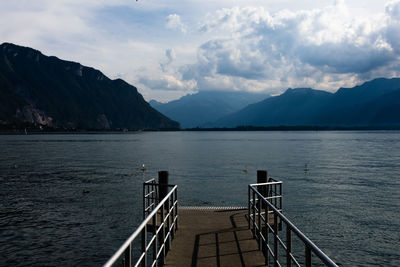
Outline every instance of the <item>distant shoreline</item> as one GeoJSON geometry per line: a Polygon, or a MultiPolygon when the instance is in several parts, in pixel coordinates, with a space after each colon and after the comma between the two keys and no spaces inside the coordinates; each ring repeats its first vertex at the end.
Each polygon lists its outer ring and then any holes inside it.
{"type": "Polygon", "coordinates": [[[400,126],[240,126],[232,128],[186,128],[181,131],[349,131],[360,130],[358,131],[367,130],[365,131],[372,130],[400,130],[400,126]]]}
{"type": "Polygon", "coordinates": [[[209,128],[202,128],[198,127],[194,128],[174,129],[169,128],[155,129],[89,129],[67,128],[57,128],[34,126],[23,127],[19,126],[11,126],[5,127],[5,125],[0,125],[0,134],[42,134],[40,133],[49,134],[66,134],[75,133],[80,134],[91,133],[95,134],[104,133],[117,133],[115,134],[146,132],[202,132],[211,131],[216,132],[239,131],[361,131],[394,130],[400,130],[400,126],[245,126],[231,127],[209,128]]]}

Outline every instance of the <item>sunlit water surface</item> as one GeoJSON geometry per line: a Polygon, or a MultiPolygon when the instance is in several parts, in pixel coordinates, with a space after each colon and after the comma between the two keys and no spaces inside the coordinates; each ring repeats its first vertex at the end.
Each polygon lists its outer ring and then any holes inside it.
{"type": "Polygon", "coordinates": [[[285,214],[293,222],[336,262],[344,266],[400,266],[400,131],[375,131],[371,132],[152,132],[128,134],[0,135],[0,266],[65,265],[94,266],[104,263],[141,222],[142,182],[147,179],[156,177],[159,170],[169,170],[171,182],[179,185],[180,205],[247,205],[247,184],[256,182],[256,169],[267,169],[271,177],[283,181],[285,214]],[[147,170],[144,175],[140,170],[141,164],[146,164],[147,170]],[[310,170],[307,174],[303,170],[306,162],[310,170]]]}

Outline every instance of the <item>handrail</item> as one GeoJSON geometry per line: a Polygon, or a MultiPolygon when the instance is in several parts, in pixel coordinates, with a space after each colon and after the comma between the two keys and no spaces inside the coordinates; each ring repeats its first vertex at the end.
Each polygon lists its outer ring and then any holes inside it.
{"type": "Polygon", "coordinates": [[[257,183],[251,184],[248,186],[258,186],[271,185],[278,184],[282,184],[282,181],[275,181],[273,182],[257,183]]]}
{"type": "Polygon", "coordinates": [[[249,208],[249,230],[253,225],[253,236],[259,240],[259,248],[262,249],[266,258],[266,264],[269,265],[269,255],[271,255],[274,261],[274,266],[281,266],[278,257],[278,243],[286,252],[286,265],[291,267],[292,261],[298,266],[300,265],[293,255],[291,245],[291,232],[295,233],[305,246],[305,260],[306,266],[311,266],[311,252],[313,252],[325,265],[334,267],[338,266],[320,249],[306,236],[287,218],[282,213],[278,208],[267,200],[269,196],[264,196],[258,191],[257,187],[262,186],[267,186],[273,184],[277,184],[277,182],[273,182],[269,183],[251,184],[250,183],[248,192],[249,208]],[[286,245],[278,235],[279,227],[282,227],[282,221],[286,226],[286,245]],[[274,237],[273,252],[268,243],[269,239],[268,237],[269,233],[272,233],[274,237]],[[272,227],[269,222],[270,216],[272,214],[274,223],[272,227]],[[261,221],[265,222],[263,229],[261,221]]]}
{"type": "Polygon", "coordinates": [[[155,179],[153,178],[143,183],[143,210],[142,208],[143,214],[143,219],[145,219],[150,212],[156,208],[157,202],[159,200],[158,189],[157,191],[159,185],[157,184],[155,179]]]}
{"type": "MultiPolygon", "coordinates": [[[[146,228],[150,221],[157,222],[157,213],[162,210],[161,214],[162,220],[160,224],[159,228],[163,227],[165,229],[163,231],[167,230],[168,234],[164,233],[164,237],[160,248],[160,252],[165,248],[165,239],[170,237],[170,232],[172,227],[175,232],[177,224],[177,211],[174,212],[174,218],[172,218],[172,225],[169,225],[169,221],[171,217],[171,211],[177,208],[177,185],[174,185],[170,192],[164,197],[156,207],[143,221],[140,225],[135,231],[123,244],[114,254],[103,266],[105,267],[109,267],[116,263],[119,258],[125,253],[125,259],[128,253],[129,263],[125,265],[130,265],[132,259],[131,252],[132,247],[132,243],[141,233],[143,238],[146,238],[146,228]],[[164,213],[164,206],[167,201],[170,201],[171,196],[175,195],[175,199],[173,199],[172,207],[168,207],[168,212],[166,216],[164,213]],[[168,230],[165,224],[167,218],[168,220],[168,230]],[[143,230],[145,234],[143,237],[143,230]]],[[[149,244],[145,245],[145,251],[147,251],[151,245],[154,240],[152,238],[149,244]]],[[[139,259],[139,264],[143,258],[143,254],[139,259]]],[[[160,253],[157,252],[156,259],[159,257],[160,253]]],[[[161,230],[157,229],[156,234],[161,230]]],[[[155,229],[156,224],[152,225],[155,229]]],[[[151,183],[153,179],[152,180],[147,181],[151,183]]],[[[164,186],[170,186],[169,184],[164,186]]],[[[156,246],[158,244],[153,244],[156,246]]],[[[157,236],[154,238],[157,239],[157,236]]],[[[143,245],[143,239],[142,242],[143,245]]]]}
{"type": "Polygon", "coordinates": [[[149,180],[144,182],[144,184],[156,183],[155,182],[155,178],[153,178],[149,179],[149,180]]]}

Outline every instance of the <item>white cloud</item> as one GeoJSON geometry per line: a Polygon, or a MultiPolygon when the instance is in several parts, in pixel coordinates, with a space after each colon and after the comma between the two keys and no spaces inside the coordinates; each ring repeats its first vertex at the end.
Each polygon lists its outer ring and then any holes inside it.
{"type": "Polygon", "coordinates": [[[398,1],[392,1],[388,3],[385,10],[387,15],[390,17],[388,18],[389,22],[386,28],[385,37],[387,41],[395,51],[398,54],[400,54],[400,1],[396,0],[398,1]]]}
{"type": "Polygon", "coordinates": [[[242,90],[253,91],[268,90],[272,93],[291,87],[310,87],[333,90],[341,86],[350,86],[372,78],[400,76],[400,0],[389,1],[384,9],[384,1],[368,0],[338,1],[333,5],[327,5],[334,0],[315,1],[311,0],[292,1],[286,0],[239,0],[234,2],[237,7],[232,6],[232,1],[224,0],[205,3],[199,0],[161,2],[157,1],[105,0],[89,0],[85,1],[71,0],[37,0],[33,1],[16,0],[12,1],[0,1],[0,42],[10,42],[35,48],[48,55],[55,55],[63,59],[74,60],[99,69],[111,78],[120,77],[137,86],[140,92],[153,98],[182,94],[192,90],[242,90]],[[197,24],[200,31],[192,30],[197,24]]]}
{"type": "Polygon", "coordinates": [[[168,70],[169,65],[176,59],[176,55],[174,49],[173,49],[170,48],[165,50],[165,55],[166,59],[161,62],[160,63],[160,67],[163,72],[167,72],[168,70]]]}
{"type": "Polygon", "coordinates": [[[400,4],[398,0],[391,0],[386,6],[385,10],[388,15],[393,19],[398,20],[400,20],[400,4]]]}
{"type": "Polygon", "coordinates": [[[291,84],[295,86],[313,86],[319,88],[327,88],[334,85],[349,85],[364,79],[375,78],[374,75],[388,76],[399,75],[400,43],[400,1],[393,1],[388,4],[384,13],[368,17],[355,17],[348,9],[344,1],[336,1],[334,5],[320,9],[293,11],[283,10],[272,14],[263,8],[247,7],[241,8],[237,7],[222,9],[208,15],[199,28],[200,31],[214,36],[214,38],[202,44],[198,50],[197,62],[181,68],[183,78],[197,80],[200,90],[204,84],[208,90],[210,85],[206,81],[212,80],[217,77],[226,84],[233,83],[232,87],[239,87],[237,81],[244,85],[249,81],[257,81],[263,83],[266,88],[284,87],[291,84]]]}
{"type": "Polygon", "coordinates": [[[150,89],[155,90],[177,91],[187,91],[191,90],[196,87],[196,82],[193,80],[182,81],[178,79],[172,75],[162,75],[162,76],[155,78],[143,76],[139,78],[139,82],[144,86],[150,89]]]}
{"type": "Polygon", "coordinates": [[[166,28],[169,29],[178,30],[184,33],[186,33],[187,30],[185,25],[181,22],[180,16],[176,14],[169,14],[166,19],[167,23],[166,24],[166,28]]]}

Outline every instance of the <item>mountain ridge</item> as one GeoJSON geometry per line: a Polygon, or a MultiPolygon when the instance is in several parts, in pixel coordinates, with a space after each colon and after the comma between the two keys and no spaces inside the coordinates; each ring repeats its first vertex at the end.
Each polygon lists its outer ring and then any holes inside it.
{"type": "Polygon", "coordinates": [[[77,62],[66,61],[53,56],[46,56],[37,50],[4,42],[0,47],[0,126],[29,124],[54,128],[71,129],[179,129],[179,124],[167,117],[180,121],[185,128],[204,127],[226,127],[249,126],[261,127],[288,126],[333,126],[344,127],[353,126],[357,127],[374,126],[400,126],[400,78],[378,78],[350,88],[339,88],[335,93],[309,88],[289,88],[283,94],[273,97],[261,94],[253,94],[245,92],[205,91],[187,95],[166,104],[151,100],[148,104],[135,87],[120,79],[111,80],[100,71],[91,67],[84,66],[77,62]]]}
{"type": "Polygon", "coordinates": [[[334,93],[306,88],[288,89],[282,94],[248,106],[237,112],[222,118],[208,125],[208,127],[226,127],[249,126],[278,126],[282,125],[291,126],[307,125],[324,126],[370,126],[381,125],[383,124],[374,118],[376,112],[380,112],[380,117],[385,118],[386,126],[400,125],[400,112],[389,115],[384,112],[385,108],[379,103],[386,102],[391,105],[387,109],[397,112],[397,106],[400,106],[400,98],[397,94],[397,90],[400,89],[400,78],[394,78],[388,79],[384,78],[378,78],[359,85],[352,88],[340,88],[334,93]],[[374,107],[375,111],[370,110],[369,107],[374,107]]]}
{"type": "Polygon", "coordinates": [[[179,124],[171,120],[151,107],[137,90],[137,88],[120,79],[111,80],[100,71],[93,68],[84,66],[76,62],[62,60],[54,56],[46,56],[37,50],[8,43],[2,43],[0,47],[0,124],[9,124],[14,125],[24,123],[28,123],[56,128],[108,129],[127,128],[133,129],[160,128],[179,128],[179,124]]]}
{"type": "Polygon", "coordinates": [[[171,101],[167,103],[161,103],[154,100],[149,102],[152,106],[164,114],[180,123],[182,127],[186,128],[202,126],[221,117],[239,110],[251,103],[255,103],[264,99],[269,95],[264,94],[232,91],[200,91],[194,94],[185,95],[179,99],[171,101]]]}

